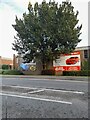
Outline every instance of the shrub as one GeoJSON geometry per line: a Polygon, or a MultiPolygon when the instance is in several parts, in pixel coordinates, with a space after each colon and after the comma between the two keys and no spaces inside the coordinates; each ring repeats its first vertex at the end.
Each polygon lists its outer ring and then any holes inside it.
{"type": "Polygon", "coordinates": [[[11,66],[9,65],[4,65],[6,64],[2,65],[2,69],[5,70],[7,70],[11,68],[11,66]]]}
{"type": "Polygon", "coordinates": [[[55,70],[51,69],[46,69],[48,70],[42,70],[41,74],[44,75],[55,75],[55,70]]]}
{"type": "Polygon", "coordinates": [[[2,74],[2,69],[0,69],[0,74],[2,74]]]}
{"type": "Polygon", "coordinates": [[[90,61],[88,60],[84,60],[82,63],[82,70],[90,70],[90,61]]]}
{"type": "Polygon", "coordinates": [[[3,70],[2,73],[4,75],[23,75],[23,73],[21,71],[17,70],[3,70]]]}
{"type": "Polygon", "coordinates": [[[65,71],[63,72],[63,76],[90,76],[90,70],[83,70],[79,71],[65,71]]]}
{"type": "Polygon", "coordinates": [[[2,69],[8,69],[8,65],[2,65],[2,69]]]}

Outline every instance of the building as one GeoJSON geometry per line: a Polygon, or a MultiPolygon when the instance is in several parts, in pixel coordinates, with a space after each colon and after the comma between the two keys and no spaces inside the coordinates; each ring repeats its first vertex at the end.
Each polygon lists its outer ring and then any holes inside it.
{"type": "MultiPolygon", "coordinates": [[[[82,66],[84,63],[84,61],[88,61],[89,63],[90,59],[90,46],[86,46],[82,47],[77,47],[74,52],[76,52],[80,53],[80,68],[82,68],[82,66]]],[[[41,65],[42,66],[40,62],[38,61],[37,60],[36,69],[37,70],[33,71],[31,69],[31,65],[28,70],[25,71],[24,69],[25,74],[28,74],[26,73],[31,74],[40,74],[42,70],[41,67],[42,69],[41,65]]],[[[20,69],[20,64],[23,63],[23,60],[21,56],[19,55],[20,56],[15,56],[14,54],[13,59],[13,68],[16,69],[20,69]]],[[[74,67],[76,70],[75,66],[74,67]]],[[[70,69],[73,70],[75,69],[70,69]]],[[[78,70],[80,70],[79,68],[78,70]]],[[[32,68],[33,68],[33,67],[32,66],[32,68]]]]}
{"type": "Polygon", "coordinates": [[[84,47],[80,47],[76,48],[76,51],[80,51],[81,64],[81,68],[83,68],[84,65],[85,67],[85,61],[87,64],[85,68],[87,67],[88,70],[90,70],[90,46],[86,46],[84,47]]]}
{"type": "Polygon", "coordinates": [[[86,46],[84,47],[78,47],[74,50],[76,51],[80,51],[81,64],[82,63],[85,61],[90,60],[90,46],[86,46]]]}
{"type": "Polygon", "coordinates": [[[0,55],[0,67],[1,69],[2,65],[8,65],[10,69],[13,69],[13,60],[11,58],[1,57],[0,55]]]}
{"type": "Polygon", "coordinates": [[[68,54],[59,54],[61,55],[57,57],[59,58],[55,60],[54,59],[53,64],[55,71],[59,72],[60,71],[79,71],[83,69],[84,70],[90,69],[89,64],[90,66],[89,62],[90,64],[90,58],[89,60],[90,56],[90,46],[86,46],[84,47],[79,47],[77,48],[72,52],[68,54]]]}

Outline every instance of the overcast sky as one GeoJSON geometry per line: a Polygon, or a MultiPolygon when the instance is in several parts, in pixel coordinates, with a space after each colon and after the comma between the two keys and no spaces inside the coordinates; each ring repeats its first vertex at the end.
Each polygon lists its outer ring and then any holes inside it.
{"type": "MultiPolygon", "coordinates": [[[[0,56],[12,58],[13,53],[17,53],[16,52],[12,50],[12,44],[14,40],[14,35],[16,35],[16,33],[12,26],[15,22],[15,15],[16,15],[21,18],[22,18],[22,14],[27,11],[27,8],[29,1],[33,4],[37,1],[40,3],[43,1],[41,0],[0,0],[0,56]]],[[[74,11],[78,10],[79,12],[78,18],[79,20],[79,25],[82,24],[82,31],[81,29],[82,35],[79,37],[83,40],[78,44],[78,47],[85,46],[89,45],[88,44],[88,0],[69,0],[71,1],[73,6],[74,6],[74,11]]],[[[61,3],[63,3],[61,2],[65,0],[63,0],[55,0],[56,2],[61,3]]],[[[47,2],[50,0],[46,0],[47,2]]]]}

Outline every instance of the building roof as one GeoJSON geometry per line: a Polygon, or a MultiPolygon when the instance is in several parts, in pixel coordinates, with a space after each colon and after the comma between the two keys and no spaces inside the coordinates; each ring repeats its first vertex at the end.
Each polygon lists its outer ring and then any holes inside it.
{"type": "Polygon", "coordinates": [[[90,46],[84,46],[80,47],[78,47],[74,50],[76,51],[77,50],[86,50],[90,49],[90,46]]]}

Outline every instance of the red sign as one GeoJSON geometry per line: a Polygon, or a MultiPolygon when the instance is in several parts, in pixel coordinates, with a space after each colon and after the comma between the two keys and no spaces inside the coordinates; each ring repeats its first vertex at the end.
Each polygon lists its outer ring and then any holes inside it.
{"type": "Polygon", "coordinates": [[[58,66],[53,68],[55,68],[55,71],[77,71],[81,70],[81,67],[79,66],[58,66]]]}
{"type": "Polygon", "coordinates": [[[56,71],[77,71],[81,70],[80,56],[80,52],[74,52],[70,54],[67,54],[61,55],[59,59],[55,59],[57,60],[53,62],[53,65],[56,71]]]}

